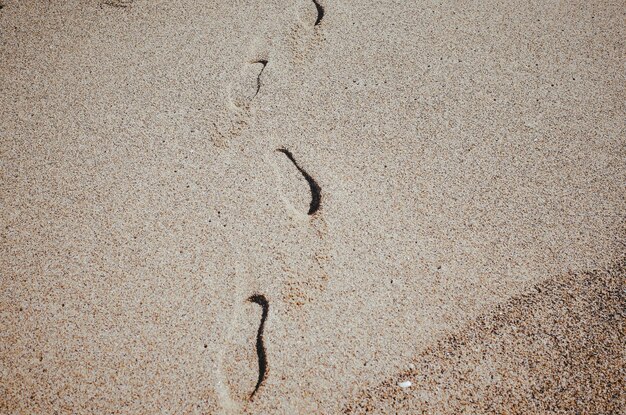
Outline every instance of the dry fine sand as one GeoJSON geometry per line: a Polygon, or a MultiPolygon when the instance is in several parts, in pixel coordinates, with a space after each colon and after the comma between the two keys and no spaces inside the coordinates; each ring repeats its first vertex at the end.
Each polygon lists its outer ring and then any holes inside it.
{"type": "Polygon", "coordinates": [[[624,408],[626,152],[626,6],[623,1],[519,2],[510,0],[481,2],[320,0],[213,1],[119,0],[0,1],[0,414],[310,413],[618,413],[624,408]],[[247,299],[256,293],[268,300],[262,340],[268,367],[258,390],[251,398],[259,377],[258,335],[263,307],[247,299]],[[304,175],[319,186],[322,204],[311,216],[311,188],[304,175]]]}

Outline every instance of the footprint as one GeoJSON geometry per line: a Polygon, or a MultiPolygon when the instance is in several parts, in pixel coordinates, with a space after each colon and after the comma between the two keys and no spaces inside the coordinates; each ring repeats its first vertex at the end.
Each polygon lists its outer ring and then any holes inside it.
{"type": "Polygon", "coordinates": [[[259,60],[255,62],[253,63],[255,63],[263,65],[258,75],[257,76],[257,88],[255,93],[253,97],[251,98],[253,99],[257,96],[261,88],[261,77],[269,61],[265,60],[259,60]]]}
{"type": "Polygon", "coordinates": [[[319,0],[312,0],[315,6],[317,11],[317,15],[316,20],[314,24],[314,26],[318,26],[321,22],[324,16],[324,9],[318,1],[319,0]]]}
{"type": "Polygon", "coordinates": [[[283,234],[280,244],[270,251],[276,277],[280,304],[286,307],[288,313],[307,313],[325,292],[332,276],[332,246],[327,237],[329,230],[323,213],[322,204],[327,203],[331,206],[332,198],[327,199],[316,179],[300,163],[300,158],[304,159],[303,154],[299,157],[290,150],[280,145],[280,141],[271,136],[264,138],[268,143],[263,145],[274,149],[263,154],[264,163],[274,172],[275,184],[268,180],[267,185],[274,188],[273,194],[274,206],[268,203],[269,209],[275,210],[274,217],[279,221],[284,220],[283,234]],[[291,249],[283,249],[290,245],[291,249]]]}
{"type": "Polygon", "coordinates": [[[269,371],[268,359],[265,344],[265,325],[269,315],[269,302],[263,294],[255,294],[245,299],[251,306],[245,306],[238,301],[234,306],[231,325],[226,329],[226,335],[221,346],[219,382],[218,387],[222,389],[222,408],[228,413],[240,413],[243,408],[253,401],[261,389],[269,371]],[[258,310],[253,304],[261,307],[260,320],[258,310]]]}
{"type": "Polygon", "coordinates": [[[222,148],[227,148],[233,138],[240,136],[250,126],[250,121],[254,114],[251,105],[252,100],[257,96],[260,91],[262,85],[261,76],[267,65],[267,60],[263,59],[245,64],[235,80],[230,83],[225,96],[226,103],[225,107],[212,123],[214,129],[214,133],[212,137],[213,144],[217,147],[222,148]]]}
{"type": "Polygon", "coordinates": [[[230,103],[234,106],[233,110],[249,110],[252,101],[260,92],[262,84],[262,75],[268,64],[268,59],[260,59],[244,64],[238,78],[231,83],[229,91],[229,95],[230,103]]]}
{"type": "Polygon", "coordinates": [[[298,164],[295,159],[292,153],[288,150],[284,148],[280,148],[276,151],[283,153],[293,164],[306,180],[309,186],[311,194],[311,199],[308,212],[306,213],[309,215],[314,215],[320,209],[321,201],[321,189],[317,182],[302,168],[298,164]]]}
{"type": "Polygon", "coordinates": [[[262,309],[262,313],[256,340],[256,349],[258,360],[258,377],[256,385],[250,396],[250,400],[252,400],[266,377],[268,369],[267,358],[264,342],[264,327],[269,311],[269,304],[265,296],[258,294],[256,294],[248,298],[248,301],[260,305],[262,309]]]}
{"type": "Polygon", "coordinates": [[[311,27],[311,25],[314,27],[318,26],[322,21],[325,14],[325,10],[322,4],[319,0],[307,0],[299,3],[297,7],[298,20],[301,25],[305,27],[311,27]]]}
{"type": "Polygon", "coordinates": [[[227,148],[233,139],[243,134],[248,128],[253,119],[255,111],[252,105],[253,100],[261,93],[263,85],[263,75],[269,63],[267,42],[264,36],[259,36],[250,47],[247,55],[253,57],[242,63],[240,69],[222,91],[224,106],[221,112],[212,122],[214,133],[212,137],[213,144],[220,148],[227,148]]]}

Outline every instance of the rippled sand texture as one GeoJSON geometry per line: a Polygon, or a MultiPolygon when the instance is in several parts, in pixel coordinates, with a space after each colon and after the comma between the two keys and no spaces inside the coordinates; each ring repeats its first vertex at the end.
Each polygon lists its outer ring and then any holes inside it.
{"type": "Polygon", "coordinates": [[[457,413],[610,412],[624,406],[624,270],[626,194],[625,28],[623,2],[486,2],[474,3],[332,0],[249,1],[77,0],[58,2],[0,0],[0,375],[0,412],[13,414],[90,413],[336,413],[340,412],[457,413]],[[396,385],[406,379],[413,385],[405,390],[396,385]]]}

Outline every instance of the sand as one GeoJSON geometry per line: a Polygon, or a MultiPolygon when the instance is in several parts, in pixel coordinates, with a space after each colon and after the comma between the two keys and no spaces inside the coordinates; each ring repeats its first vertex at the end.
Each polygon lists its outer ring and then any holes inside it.
{"type": "Polygon", "coordinates": [[[626,93],[624,4],[620,2],[524,3],[509,1],[464,4],[394,1],[226,1],[77,0],[54,2],[1,0],[0,22],[0,412],[9,414],[298,413],[615,413],[624,407],[624,271],[626,196],[626,93]],[[319,207],[311,199],[319,191],[319,207]],[[259,377],[259,361],[267,364],[259,377]]]}

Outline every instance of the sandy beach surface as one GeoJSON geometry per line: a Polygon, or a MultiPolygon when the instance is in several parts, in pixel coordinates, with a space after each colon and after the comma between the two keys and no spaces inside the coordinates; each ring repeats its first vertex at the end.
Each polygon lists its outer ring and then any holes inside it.
{"type": "Polygon", "coordinates": [[[626,7],[623,1],[517,2],[508,0],[479,2],[322,0],[208,1],[186,0],[0,0],[0,414],[273,414],[400,413],[405,414],[556,413],[617,414],[626,407],[626,261],[626,7]]]}

